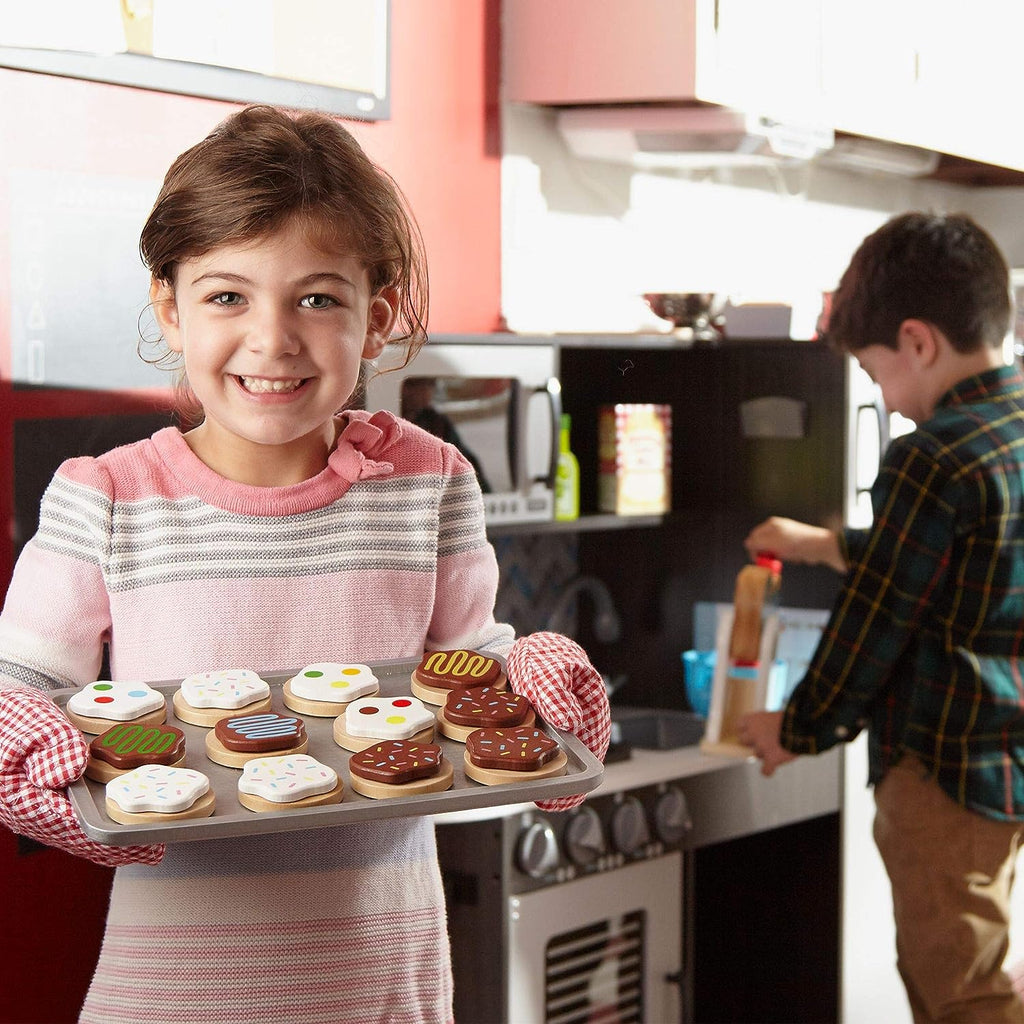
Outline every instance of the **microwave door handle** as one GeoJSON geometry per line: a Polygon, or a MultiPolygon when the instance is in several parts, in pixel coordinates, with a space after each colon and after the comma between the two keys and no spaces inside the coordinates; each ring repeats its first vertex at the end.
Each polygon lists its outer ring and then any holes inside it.
{"type": "Polygon", "coordinates": [[[554,489],[560,448],[560,434],[562,407],[560,381],[556,378],[550,377],[544,385],[535,389],[535,394],[546,393],[550,415],[550,425],[551,445],[548,472],[545,477],[536,478],[546,483],[549,488],[554,489]]]}

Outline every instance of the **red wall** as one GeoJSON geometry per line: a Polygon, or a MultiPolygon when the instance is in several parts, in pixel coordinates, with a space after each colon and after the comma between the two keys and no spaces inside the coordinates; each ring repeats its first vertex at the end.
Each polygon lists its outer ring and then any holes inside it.
{"type": "MultiPolygon", "coordinates": [[[[432,332],[488,332],[497,329],[500,310],[499,247],[498,0],[392,0],[391,117],[387,122],[350,125],[368,152],[394,176],[410,201],[424,235],[430,267],[432,332]]],[[[20,255],[9,250],[9,175],[11,171],[62,169],[159,180],[172,158],[205,134],[234,106],[223,103],[0,69],[0,518],[12,522],[13,462],[12,430],[15,420],[126,411],[162,400],[163,395],[47,390],[13,391],[10,381],[11,272],[20,255]]],[[[0,1022],[74,1020],[96,956],[110,873],[51,849],[19,854],[15,837],[0,828],[0,929],[6,937],[0,968],[0,1022]],[[57,970],[62,983],[51,984],[57,970]]],[[[6,587],[12,560],[11,529],[0,533],[0,586],[6,587]]],[[[134,323],[117,327],[134,332],[134,323]]]]}

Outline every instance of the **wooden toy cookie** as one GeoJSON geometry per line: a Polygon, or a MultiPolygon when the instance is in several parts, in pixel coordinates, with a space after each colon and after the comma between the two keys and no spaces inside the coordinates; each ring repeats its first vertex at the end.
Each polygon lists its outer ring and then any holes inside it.
{"type": "Polygon", "coordinates": [[[332,768],[305,754],[258,758],[248,761],[238,782],[238,802],[252,811],[276,811],[337,803],[343,800],[343,782],[332,768]]]}
{"type": "Polygon", "coordinates": [[[489,686],[496,689],[505,689],[507,680],[501,665],[495,658],[471,650],[455,649],[425,653],[411,677],[411,691],[416,697],[435,705],[443,705],[450,690],[489,686]]]}
{"type": "Polygon", "coordinates": [[[498,690],[491,687],[450,690],[444,706],[437,711],[437,718],[440,730],[447,738],[464,742],[471,732],[480,728],[510,728],[520,726],[532,726],[535,721],[534,711],[525,697],[506,690],[498,690]]]}
{"type": "Polygon", "coordinates": [[[333,727],[333,738],[339,746],[352,751],[359,751],[376,742],[386,739],[408,739],[423,743],[431,742],[434,735],[435,717],[418,698],[412,697],[375,697],[361,699],[350,703],[344,714],[335,719],[333,727]]]}
{"type": "Polygon", "coordinates": [[[454,777],[453,765],[443,757],[441,748],[438,744],[403,740],[389,740],[373,744],[352,755],[349,760],[350,783],[353,790],[365,796],[376,799],[446,791],[451,787],[454,777]]]}
{"type": "Polygon", "coordinates": [[[283,701],[287,707],[302,714],[318,717],[335,717],[343,713],[348,704],[357,699],[374,695],[379,692],[379,681],[368,666],[362,664],[316,663],[308,666],[284,683],[282,690],[283,701]]]}
{"type": "Polygon", "coordinates": [[[130,771],[106,783],[106,811],[113,820],[123,824],[142,822],[164,822],[168,820],[204,817],[214,813],[215,797],[208,776],[188,768],[159,765],[147,765],[130,771]]]}
{"type": "Polygon", "coordinates": [[[206,735],[205,744],[207,756],[216,763],[229,767],[243,767],[248,761],[261,756],[305,753],[308,748],[308,739],[304,723],[297,716],[281,716],[271,711],[221,718],[206,735]]]}
{"type": "Polygon", "coordinates": [[[177,766],[184,762],[186,745],[184,733],[176,727],[164,724],[148,725],[136,722],[117,723],[92,740],[89,746],[89,757],[85,774],[94,781],[105,783],[139,767],[150,764],[177,766]]]}
{"type": "Polygon", "coordinates": [[[107,681],[101,680],[87,685],[70,697],[65,707],[65,713],[68,719],[84,733],[99,735],[119,722],[133,721],[143,724],[160,724],[166,720],[166,700],[163,694],[144,683],[107,681]]]}
{"type": "Polygon", "coordinates": [[[262,678],[252,671],[232,669],[193,674],[183,680],[180,688],[173,694],[173,705],[176,716],[185,723],[212,728],[218,720],[244,708],[247,713],[269,711],[271,706],[270,687],[262,678]]]}
{"type": "Polygon", "coordinates": [[[560,776],[566,772],[568,760],[556,741],[540,730],[529,727],[519,727],[511,729],[478,729],[467,737],[464,758],[464,768],[466,776],[485,785],[493,785],[521,781],[525,778],[542,778],[560,776]]]}

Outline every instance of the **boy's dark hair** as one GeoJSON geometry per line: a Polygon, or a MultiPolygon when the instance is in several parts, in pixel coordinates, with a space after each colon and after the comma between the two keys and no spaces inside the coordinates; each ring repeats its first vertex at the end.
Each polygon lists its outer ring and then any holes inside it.
{"type": "Polygon", "coordinates": [[[892,218],[860,243],[833,296],[826,334],[828,342],[838,349],[854,353],[872,343],[897,349],[899,326],[909,318],[931,323],[962,353],[1001,345],[1010,326],[1011,308],[1008,265],[993,239],[967,215],[909,212],[892,218]]]}

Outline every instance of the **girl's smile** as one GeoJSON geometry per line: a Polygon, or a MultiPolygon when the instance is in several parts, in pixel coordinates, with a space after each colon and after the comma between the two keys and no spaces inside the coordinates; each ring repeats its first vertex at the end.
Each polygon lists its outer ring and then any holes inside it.
{"type": "Polygon", "coordinates": [[[378,355],[394,323],[394,307],[388,294],[370,295],[367,271],[356,257],[326,253],[312,244],[301,224],[293,221],[275,233],[246,245],[224,245],[179,265],[173,284],[157,281],[151,291],[155,312],[169,348],[182,354],[188,382],[204,410],[205,420],[185,436],[196,455],[221,475],[238,482],[277,487],[307,479],[323,469],[334,443],[334,416],[348,402],[357,382],[361,360],[378,355]]]}

